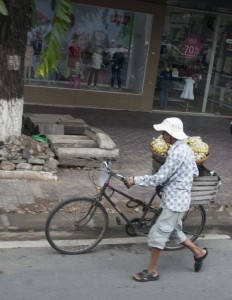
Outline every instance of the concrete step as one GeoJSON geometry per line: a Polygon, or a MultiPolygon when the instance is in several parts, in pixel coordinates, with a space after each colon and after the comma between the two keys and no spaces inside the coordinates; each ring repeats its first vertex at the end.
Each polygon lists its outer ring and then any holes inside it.
{"type": "MultiPolygon", "coordinates": [[[[101,164],[102,160],[102,158],[97,159],[95,158],[81,158],[69,157],[71,158],[64,157],[60,157],[59,160],[60,166],[71,166],[80,167],[95,168],[99,168],[101,164]]],[[[119,169],[119,164],[118,160],[116,161],[112,161],[111,164],[114,170],[115,168],[115,170],[119,169]]]]}
{"type": "Polygon", "coordinates": [[[97,143],[93,140],[88,137],[89,136],[81,135],[47,135],[47,137],[51,142],[51,147],[54,152],[55,152],[56,156],[59,156],[58,151],[59,148],[74,148],[72,149],[81,148],[95,148],[97,147],[97,143]]]}
{"type": "Polygon", "coordinates": [[[50,143],[56,144],[68,143],[67,144],[77,143],[81,141],[93,141],[88,136],[84,135],[49,135],[45,136],[52,142],[50,143]]]}
{"type": "Polygon", "coordinates": [[[39,130],[41,134],[46,134],[44,135],[53,134],[58,134],[62,135],[67,134],[84,134],[87,127],[89,126],[81,119],[74,119],[72,116],[68,115],[61,115],[39,114],[25,114],[24,117],[29,117],[34,124],[39,126],[39,130]]]}
{"type": "Polygon", "coordinates": [[[36,123],[34,124],[38,125],[40,134],[46,135],[64,135],[64,125],[62,124],[58,124],[42,123],[36,123]]]}
{"type": "Polygon", "coordinates": [[[110,137],[110,136],[104,133],[100,129],[90,127],[81,119],[75,119],[69,115],[60,115],[38,114],[25,114],[25,117],[29,117],[34,124],[39,126],[40,133],[45,135],[50,140],[52,149],[57,157],[57,159],[61,165],[75,166],[98,167],[104,158],[109,157],[118,162],[119,156],[119,149],[117,149],[115,144],[110,137]]]}
{"type": "Polygon", "coordinates": [[[55,154],[59,154],[57,152],[57,149],[62,148],[74,148],[72,149],[81,148],[96,148],[97,146],[96,142],[92,140],[80,140],[80,141],[73,143],[53,143],[51,146],[52,150],[56,152],[55,154]]]}
{"type": "Polygon", "coordinates": [[[109,157],[117,159],[119,158],[119,149],[108,150],[104,149],[94,148],[57,148],[57,155],[59,158],[59,162],[61,158],[82,158],[86,159],[91,158],[101,159],[104,158],[109,157]]]}
{"type": "Polygon", "coordinates": [[[85,134],[85,130],[89,127],[88,126],[82,119],[73,119],[71,120],[66,120],[62,121],[62,123],[64,126],[64,134],[67,135],[74,135],[85,134]]]}
{"type": "Polygon", "coordinates": [[[74,118],[70,115],[66,115],[52,114],[40,114],[28,113],[23,114],[25,115],[23,116],[28,117],[32,120],[31,121],[37,124],[37,123],[44,124],[42,123],[51,124],[57,124],[62,123],[62,121],[72,120],[74,118]]]}

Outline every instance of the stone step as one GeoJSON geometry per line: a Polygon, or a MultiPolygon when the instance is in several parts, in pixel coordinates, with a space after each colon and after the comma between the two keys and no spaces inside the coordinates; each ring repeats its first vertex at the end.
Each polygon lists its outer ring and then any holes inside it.
{"type": "Polygon", "coordinates": [[[112,139],[111,140],[110,136],[102,132],[98,129],[96,128],[88,127],[87,129],[86,127],[85,133],[88,137],[96,141],[97,144],[99,148],[104,149],[106,149],[111,150],[116,148],[116,146],[112,139]]]}
{"type": "Polygon", "coordinates": [[[35,114],[24,114],[25,117],[29,117],[30,119],[34,124],[39,126],[39,130],[41,134],[46,134],[44,135],[53,134],[58,134],[62,135],[67,134],[84,134],[86,129],[87,128],[88,128],[87,124],[81,119],[74,119],[72,116],[68,115],[61,115],[39,114],[41,115],[35,114]]]}
{"type": "Polygon", "coordinates": [[[117,149],[115,144],[108,134],[104,133],[98,128],[89,127],[82,119],[75,119],[69,115],[32,114],[25,114],[25,117],[29,117],[34,124],[39,126],[40,133],[45,135],[50,141],[50,145],[58,160],[60,165],[76,166],[97,167],[98,168],[103,158],[109,157],[118,162],[119,158],[119,149],[117,149]]]}
{"type": "Polygon", "coordinates": [[[57,149],[60,148],[74,148],[72,149],[81,148],[96,148],[97,146],[96,142],[92,140],[80,140],[80,141],[73,143],[53,143],[52,142],[51,147],[57,156],[57,149]]]}
{"type": "Polygon", "coordinates": [[[72,120],[74,118],[70,115],[66,115],[54,114],[40,114],[28,113],[23,114],[25,115],[23,116],[28,117],[32,120],[31,121],[37,124],[38,123],[44,123],[57,124],[62,123],[62,121],[72,120]]]}
{"type": "Polygon", "coordinates": [[[63,124],[59,124],[43,123],[37,123],[33,122],[37,125],[38,125],[40,134],[46,135],[64,135],[64,126],[63,124]]]}
{"type": "Polygon", "coordinates": [[[46,135],[46,136],[51,142],[51,143],[55,144],[60,143],[68,143],[72,144],[73,143],[77,143],[81,141],[93,141],[88,136],[84,135],[46,135]]]}
{"type": "MultiPolygon", "coordinates": [[[[101,158],[97,159],[93,159],[89,158],[88,159],[80,158],[73,158],[61,157],[59,160],[60,165],[63,166],[70,166],[83,167],[92,168],[96,168],[100,167],[102,160],[101,158]]],[[[110,162],[112,166],[115,170],[119,169],[119,164],[118,160],[110,162]]]]}
{"type": "Polygon", "coordinates": [[[72,135],[85,134],[85,130],[89,127],[88,126],[82,119],[73,119],[71,120],[66,120],[62,121],[62,124],[64,124],[64,134],[68,135],[72,135]]]}
{"type": "Polygon", "coordinates": [[[57,148],[56,151],[58,157],[59,163],[61,158],[81,158],[90,159],[94,158],[96,159],[100,159],[104,158],[109,157],[116,159],[118,159],[119,155],[119,149],[108,150],[104,149],[94,148],[57,148]]]}

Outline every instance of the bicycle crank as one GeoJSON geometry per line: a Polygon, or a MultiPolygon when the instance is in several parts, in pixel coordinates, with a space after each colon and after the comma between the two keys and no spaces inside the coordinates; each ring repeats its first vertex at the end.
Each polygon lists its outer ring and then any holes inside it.
{"type": "MultiPolygon", "coordinates": [[[[140,218],[135,218],[131,220],[129,224],[127,224],[125,229],[127,234],[130,236],[136,236],[140,235],[147,236],[148,233],[150,228],[151,227],[147,226],[147,222],[148,220],[144,221],[141,222],[140,218]]],[[[150,218],[149,220],[150,221],[150,218]]]]}

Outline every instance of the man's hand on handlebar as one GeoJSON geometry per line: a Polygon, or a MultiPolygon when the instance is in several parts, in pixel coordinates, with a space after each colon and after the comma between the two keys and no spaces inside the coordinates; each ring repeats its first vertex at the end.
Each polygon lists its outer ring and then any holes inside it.
{"type": "Polygon", "coordinates": [[[134,178],[135,177],[126,177],[124,183],[127,187],[128,188],[129,188],[133,185],[135,185],[134,178]]]}

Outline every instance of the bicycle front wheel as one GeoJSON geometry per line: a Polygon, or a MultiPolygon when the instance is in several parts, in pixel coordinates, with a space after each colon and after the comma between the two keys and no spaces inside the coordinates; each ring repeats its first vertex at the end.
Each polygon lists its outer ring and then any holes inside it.
{"type": "Polygon", "coordinates": [[[49,215],[45,225],[45,234],[49,243],[54,249],[63,254],[80,254],[88,252],[100,243],[104,236],[108,227],[109,220],[107,212],[101,203],[93,199],[83,197],[81,198],[71,199],[61,203],[53,209],[49,215]]]}
{"type": "MultiPolygon", "coordinates": [[[[197,206],[190,206],[190,208],[186,213],[183,218],[183,231],[187,237],[188,238],[193,242],[197,239],[202,232],[204,228],[206,221],[206,213],[203,205],[199,205],[197,206]]],[[[166,243],[165,250],[176,250],[180,249],[184,247],[182,244],[175,244],[171,237],[170,236],[170,240],[166,243]]]]}

